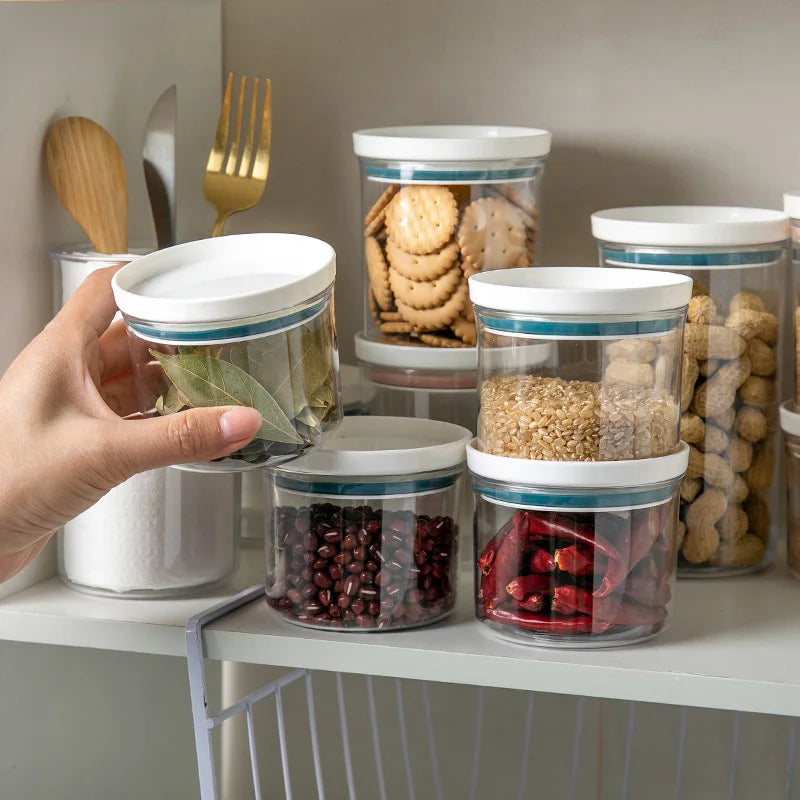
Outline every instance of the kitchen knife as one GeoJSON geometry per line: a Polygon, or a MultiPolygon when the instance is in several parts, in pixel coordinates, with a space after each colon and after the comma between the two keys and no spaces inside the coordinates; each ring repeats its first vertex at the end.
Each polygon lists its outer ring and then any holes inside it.
{"type": "Polygon", "coordinates": [[[176,240],[175,177],[176,101],[176,86],[172,85],[162,93],[152,109],[146,126],[143,149],[143,163],[146,183],[155,225],[158,249],[174,245],[176,240]]]}

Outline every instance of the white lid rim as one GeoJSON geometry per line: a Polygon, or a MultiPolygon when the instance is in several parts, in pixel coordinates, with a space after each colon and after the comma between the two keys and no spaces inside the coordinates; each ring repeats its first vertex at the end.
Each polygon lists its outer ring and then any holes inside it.
{"type": "Polygon", "coordinates": [[[112,288],[117,306],[124,315],[141,321],[162,324],[197,324],[225,322],[270,315],[299,306],[331,289],[335,279],[336,269],[335,250],[323,240],[297,234],[277,233],[254,233],[233,235],[187,242],[142,256],[132,261],[115,274],[112,280],[112,288]],[[135,290],[145,281],[191,263],[216,259],[237,258],[259,259],[265,262],[286,258],[280,250],[304,248],[301,258],[308,266],[294,280],[269,289],[205,298],[161,298],[144,295],[135,290]]]}
{"type": "Polygon", "coordinates": [[[540,488],[581,490],[639,488],[644,486],[677,480],[683,476],[688,465],[689,447],[683,441],[675,453],[660,457],[619,461],[542,461],[506,457],[485,453],[479,449],[477,436],[467,443],[467,464],[470,472],[480,477],[503,483],[540,488]]]}
{"type": "Polygon", "coordinates": [[[373,340],[362,330],[354,336],[355,355],[358,361],[370,366],[406,369],[418,369],[432,372],[441,371],[456,371],[473,372],[477,370],[477,348],[441,348],[387,343],[373,340]]]}
{"type": "Polygon", "coordinates": [[[793,190],[783,194],[783,208],[785,213],[793,220],[800,219],[800,190],[793,190]]]}
{"type": "Polygon", "coordinates": [[[794,400],[790,399],[780,404],[780,409],[779,409],[781,428],[783,432],[792,436],[800,437],[800,412],[794,410],[795,406],[794,400]]]}
{"type": "Polygon", "coordinates": [[[317,477],[332,477],[342,484],[356,478],[373,477],[377,479],[407,475],[409,480],[414,480],[414,476],[446,470],[459,471],[466,462],[466,444],[473,435],[469,430],[455,424],[433,420],[402,417],[372,416],[343,417],[338,427],[315,448],[304,456],[271,469],[276,476],[300,481],[317,477]],[[392,432],[391,439],[431,438],[431,443],[425,446],[377,450],[355,449],[350,450],[335,445],[349,436],[359,440],[372,439],[379,443],[381,434],[387,438],[387,431],[392,432]]]}
{"type": "Polygon", "coordinates": [[[358,157],[390,160],[469,161],[536,158],[544,158],[549,154],[552,137],[551,132],[544,129],[514,126],[472,125],[431,125],[427,126],[403,126],[363,129],[353,133],[354,152],[358,157]]]}
{"type": "Polygon", "coordinates": [[[659,270],[635,270],[620,268],[581,267],[540,267],[533,270],[526,268],[499,270],[472,275],[468,281],[470,301],[482,309],[512,313],[598,317],[606,315],[632,315],[677,310],[687,306],[691,296],[692,278],[683,275],[659,270]]]}
{"type": "Polygon", "coordinates": [[[673,206],[638,206],[614,208],[595,212],[591,215],[591,225],[594,238],[604,243],[640,246],[682,247],[723,246],[740,247],[752,245],[776,244],[787,240],[790,235],[788,214],[778,210],[727,206],[673,206]]]}

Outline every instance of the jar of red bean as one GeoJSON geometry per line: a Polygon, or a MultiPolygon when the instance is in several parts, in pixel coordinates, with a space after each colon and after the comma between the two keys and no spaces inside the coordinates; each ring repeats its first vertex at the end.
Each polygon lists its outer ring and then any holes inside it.
{"type": "Polygon", "coordinates": [[[679,542],[684,528],[678,517],[680,483],[688,462],[688,446],[684,443],[676,453],[658,458],[599,463],[523,461],[481,452],[472,441],[467,448],[467,458],[475,494],[476,616],[498,635],[518,641],[550,647],[604,647],[644,641],[662,631],[668,622],[679,542]]]}
{"type": "Polygon", "coordinates": [[[453,424],[430,420],[392,417],[347,417],[320,447],[294,461],[267,470],[272,510],[265,543],[267,603],[291,622],[302,625],[357,631],[395,630],[429,624],[447,616],[454,607],[456,594],[459,496],[469,430],[453,424]]]}

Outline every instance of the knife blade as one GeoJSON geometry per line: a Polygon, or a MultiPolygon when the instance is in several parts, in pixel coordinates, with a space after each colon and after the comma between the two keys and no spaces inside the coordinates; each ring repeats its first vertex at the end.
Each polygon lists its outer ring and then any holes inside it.
{"type": "Polygon", "coordinates": [[[162,93],[152,109],[146,126],[143,147],[143,164],[146,183],[155,225],[158,249],[174,245],[176,241],[175,176],[175,154],[177,95],[176,85],[172,85],[162,93]]]}

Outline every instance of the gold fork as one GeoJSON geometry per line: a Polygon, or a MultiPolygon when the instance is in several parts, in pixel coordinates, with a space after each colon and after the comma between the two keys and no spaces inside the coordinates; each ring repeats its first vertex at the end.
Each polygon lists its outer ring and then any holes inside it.
{"type": "Polygon", "coordinates": [[[232,214],[253,207],[263,195],[268,175],[271,138],[271,81],[266,78],[261,125],[256,144],[255,131],[257,119],[257,104],[259,93],[259,77],[254,79],[246,139],[243,151],[239,157],[247,77],[243,75],[240,80],[233,136],[229,144],[233,74],[229,72],[214,142],[207,162],[203,188],[204,197],[216,210],[218,215],[211,236],[216,237],[222,234],[226,220],[232,214]]]}

